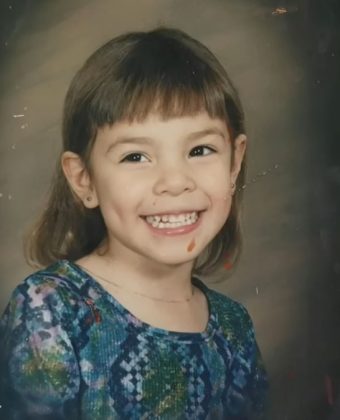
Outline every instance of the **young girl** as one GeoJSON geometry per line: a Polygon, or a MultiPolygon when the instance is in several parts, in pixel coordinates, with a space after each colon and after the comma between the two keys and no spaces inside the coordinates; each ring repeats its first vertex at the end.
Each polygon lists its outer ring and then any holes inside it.
{"type": "Polygon", "coordinates": [[[1,321],[1,409],[3,419],[245,419],[262,417],[267,381],[250,318],[244,307],[205,285],[198,277],[216,272],[225,262],[226,254],[229,262],[235,262],[240,246],[238,209],[244,176],[244,160],[246,141],[242,109],[236,92],[222,66],[206,47],[179,30],[161,28],[148,32],[127,33],[109,41],[89,58],[73,79],[65,100],[63,126],[63,150],[47,208],[29,240],[29,261],[46,268],[31,275],[15,289],[1,321]]]}

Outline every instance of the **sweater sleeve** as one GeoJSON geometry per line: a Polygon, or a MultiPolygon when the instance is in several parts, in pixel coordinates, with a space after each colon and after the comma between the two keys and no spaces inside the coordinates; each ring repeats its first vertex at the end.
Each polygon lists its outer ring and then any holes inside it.
{"type": "Polygon", "coordinates": [[[262,358],[256,341],[254,341],[253,355],[251,361],[250,392],[250,396],[252,404],[253,409],[251,414],[253,419],[268,419],[268,412],[267,414],[268,407],[268,383],[267,374],[265,370],[262,358]]]}
{"type": "Polygon", "coordinates": [[[78,407],[77,398],[80,381],[79,368],[72,344],[71,337],[72,318],[65,304],[65,297],[61,286],[52,279],[38,277],[33,275],[15,289],[0,321],[1,356],[0,361],[0,418],[11,420],[28,419],[41,420],[78,419],[78,407]]]}
{"type": "Polygon", "coordinates": [[[268,410],[267,402],[268,398],[268,379],[264,364],[256,339],[253,323],[246,309],[244,307],[245,314],[245,320],[246,326],[245,330],[246,334],[246,343],[243,349],[243,356],[249,368],[248,384],[247,384],[249,400],[248,411],[248,418],[253,420],[264,420],[268,418],[267,410],[268,410]]]}

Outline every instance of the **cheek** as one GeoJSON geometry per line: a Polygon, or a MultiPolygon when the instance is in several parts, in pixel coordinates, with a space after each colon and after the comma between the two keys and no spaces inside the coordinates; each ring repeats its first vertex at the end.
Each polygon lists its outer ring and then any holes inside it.
{"type": "Polygon", "coordinates": [[[224,170],[224,174],[219,174],[219,177],[215,176],[214,177],[210,176],[205,179],[205,185],[204,189],[208,194],[212,202],[222,208],[229,208],[231,203],[231,183],[229,173],[228,175],[224,170]]]}
{"type": "Polygon", "coordinates": [[[230,171],[230,166],[226,159],[230,158],[223,157],[209,165],[205,167],[201,167],[196,174],[197,179],[200,179],[205,185],[208,189],[215,192],[215,194],[220,194],[227,190],[230,185],[231,176],[230,171]]]}
{"type": "Polygon", "coordinates": [[[108,219],[122,221],[129,217],[137,214],[139,206],[145,196],[145,189],[139,182],[131,182],[125,178],[124,182],[117,177],[103,177],[98,184],[97,193],[98,191],[99,204],[105,219],[108,219]]]}
{"type": "Polygon", "coordinates": [[[224,201],[223,211],[224,213],[225,218],[227,219],[230,213],[232,202],[232,198],[229,194],[224,201]]]}
{"type": "Polygon", "coordinates": [[[216,205],[215,204],[216,212],[216,218],[218,221],[219,229],[221,229],[225,224],[229,217],[231,208],[232,200],[231,196],[229,195],[226,197],[216,205]]]}
{"type": "Polygon", "coordinates": [[[217,183],[211,186],[211,190],[210,196],[211,204],[216,212],[216,216],[220,222],[227,219],[229,215],[233,198],[231,194],[230,182],[222,182],[217,185],[217,183]]]}

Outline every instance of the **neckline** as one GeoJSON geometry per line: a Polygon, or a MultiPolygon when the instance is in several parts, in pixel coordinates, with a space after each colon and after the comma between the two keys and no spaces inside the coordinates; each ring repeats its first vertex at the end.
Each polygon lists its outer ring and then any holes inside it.
{"type": "Polygon", "coordinates": [[[74,271],[79,275],[94,288],[98,291],[100,296],[96,300],[102,298],[112,304],[126,320],[130,329],[149,336],[153,336],[162,337],[166,339],[190,343],[194,341],[208,341],[215,333],[217,329],[217,318],[212,306],[210,289],[198,278],[192,275],[192,282],[205,296],[208,305],[209,315],[206,327],[202,332],[187,332],[168,330],[154,326],[143,321],[133,314],[121,303],[113,296],[93,277],[74,262],[69,260],[62,260],[70,269],[74,271]]]}

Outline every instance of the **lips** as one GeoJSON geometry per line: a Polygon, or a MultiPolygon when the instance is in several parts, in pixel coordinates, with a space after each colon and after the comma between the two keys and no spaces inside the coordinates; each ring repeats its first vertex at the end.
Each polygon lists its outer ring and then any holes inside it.
{"type": "Polygon", "coordinates": [[[174,215],[187,214],[195,212],[199,215],[198,216],[205,210],[185,209],[181,210],[169,210],[167,211],[154,213],[145,215],[141,215],[140,217],[145,218],[148,216],[162,216],[169,215],[167,216],[174,215]]]}

